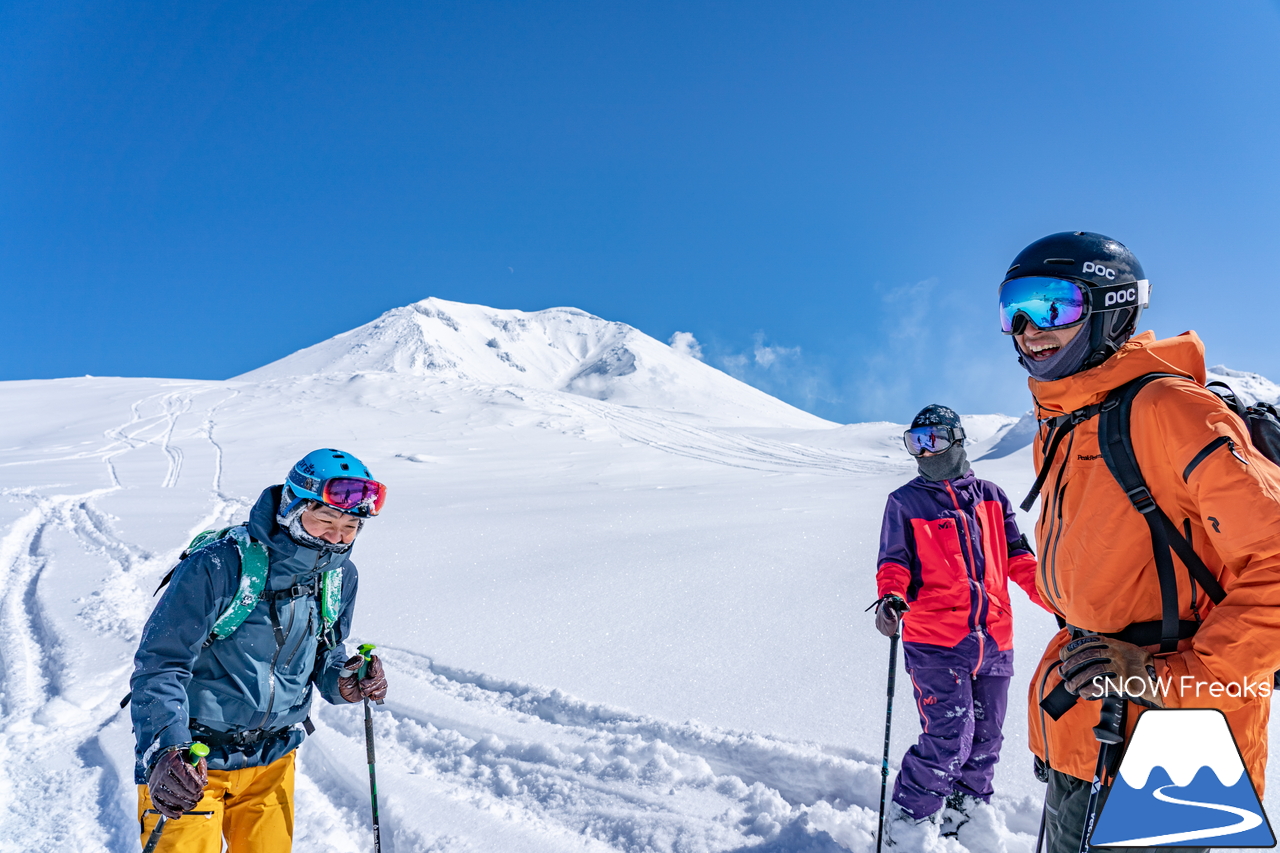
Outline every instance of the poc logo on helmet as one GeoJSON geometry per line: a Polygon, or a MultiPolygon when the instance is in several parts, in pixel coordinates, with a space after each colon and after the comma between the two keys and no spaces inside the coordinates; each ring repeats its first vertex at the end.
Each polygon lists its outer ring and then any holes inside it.
{"type": "Polygon", "coordinates": [[[1087,274],[1091,273],[1111,280],[1115,279],[1116,271],[1094,262],[1085,262],[1083,266],[1083,273],[1087,274]]]}
{"type": "Polygon", "coordinates": [[[1136,302],[1138,298],[1137,287],[1122,290],[1105,294],[1104,307],[1120,305],[1132,302],[1136,302]]]}

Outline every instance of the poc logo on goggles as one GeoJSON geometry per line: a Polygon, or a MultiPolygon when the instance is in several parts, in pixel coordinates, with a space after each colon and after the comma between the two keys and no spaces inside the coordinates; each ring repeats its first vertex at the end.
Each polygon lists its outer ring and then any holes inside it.
{"type": "Polygon", "coordinates": [[[1146,308],[1149,302],[1149,284],[1146,279],[1140,281],[1095,288],[1092,292],[1092,300],[1096,310],[1104,310],[1135,306],[1146,308]]]}
{"type": "Polygon", "coordinates": [[[1116,271],[1094,262],[1085,262],[1083,266],[1083,274],[1094,274],[1111,280],[1115,279],[1116,271]]]}
{"type": "Polygon", "coordinates": [[[1137,287],[1132,287],[1128,289],[1107,293],[1104,300],[1104,307],[1109,307],[1138,301],[1137,287]]]}

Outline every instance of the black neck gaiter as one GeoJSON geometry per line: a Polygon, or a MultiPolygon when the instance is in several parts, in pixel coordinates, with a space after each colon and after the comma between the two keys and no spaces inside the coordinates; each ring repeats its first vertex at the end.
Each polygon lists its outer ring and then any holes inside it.
{"type": "Polygon", "coordinates": [[[1090,353],[1091,326],[1087,324],[1082,326],[1074,338],[1058,351],[1043,361],[1036,361],[1023,354],[1015,339],[1015,350],[1019,356],[1019,361],[1032,377],[1040,381],[1054,381],[1079,372],[1083,367],[1090,353]]]}
{"type": "Polygon", "coordinates": [[[927,480],[934,482],[953,479],[964,475],[969,469],[969,464],[963,445],[955,444],[942,453],[932,456],[922,456],[917,458],[918,472],[927,480]]]}

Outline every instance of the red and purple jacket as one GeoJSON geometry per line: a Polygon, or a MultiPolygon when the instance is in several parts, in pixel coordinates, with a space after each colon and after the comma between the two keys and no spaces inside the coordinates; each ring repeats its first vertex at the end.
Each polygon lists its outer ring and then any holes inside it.
{"type": "Polygon", "coordinates": [[[971,470],[961,477],[936,483],[919,476],[892,493],[886,505],[879,549],[877,581],[879,595],[895,594],[906,600],[912,608],[903,620],[902,640],[953,648],[972,634],[987,635],[999,650],[1012,650],[1013,630],[1008,581],[1011,577],[1038,606],[1045,607],[1036,589],[1036,560],[1019,530],[1008,499],[996,484],[976,478],[971,470]]]}

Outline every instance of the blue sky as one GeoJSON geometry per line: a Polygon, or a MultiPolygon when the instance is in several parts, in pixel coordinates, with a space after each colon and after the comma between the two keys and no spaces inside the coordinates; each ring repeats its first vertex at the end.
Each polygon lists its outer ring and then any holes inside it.
{"type": "Polygon", "coordinates": [[[1163,336],[1195,327],[1207,341],[1209,361],[1280,377],[1280,290],[1280,7],[1277,3],[597,2],[6,3],[0,6],[0,272],[8,315],[0,380],[91,374],[228,378],[426,296],[530,310],[569,304],[664,339],[685,330],[700,341],[707,361],[832,420],[904,419],[932,400],[971,412],[1027,409],[1025,378],[996,324],[995,287],[1020,247],[1053,230],[1095,229],[1128,243],[1142,261],[1155,289],[1146,323],[1163,336]]]}

